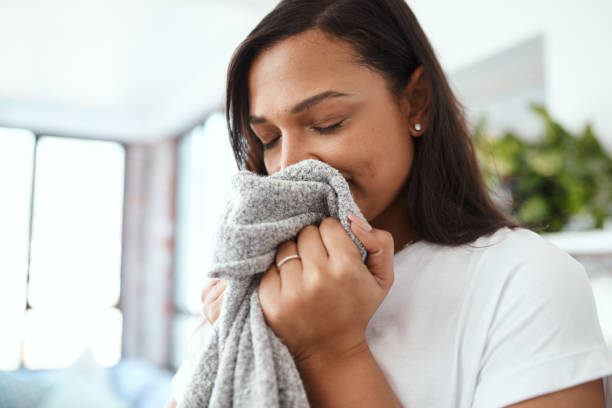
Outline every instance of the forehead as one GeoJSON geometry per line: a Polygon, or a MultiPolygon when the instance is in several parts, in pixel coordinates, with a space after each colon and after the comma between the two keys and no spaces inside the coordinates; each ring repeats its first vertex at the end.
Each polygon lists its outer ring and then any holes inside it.
{"type": "Polygon", "coordinates": [[[306,97],[332,89],[348,93],[358,90],[372,73],[366,68],[356,63],[356,57],[353,48],[346,42],[316,30],[312,30],[286,39],[264,51],[254,60],[249,73],[249,100],[252,114],[257,115],[280,109],[287,109],[306,97]]]}

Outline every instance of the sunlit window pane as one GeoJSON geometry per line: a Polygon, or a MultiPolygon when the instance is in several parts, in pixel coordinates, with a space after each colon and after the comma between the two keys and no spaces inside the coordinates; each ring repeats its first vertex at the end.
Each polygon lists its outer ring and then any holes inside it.
{"type": "Polygon", "coordinates": [[[179,147],[179,179],[177,197],[177,269],[176,292],[177,305],[180,310],[187,310],[192,313],[199,313],[201,308],[200,292],[205,278],[205,272],[212,258],[211,248],[212,238],[223,209],[229,190],[229,182],[232,174],[236,172],[237,168],[229,142],[226,123],[223,115],[215,114],[210,117],[203,126],[197,127],[183,139],[179,147]]]}
{"type": "Polygon", "coordinates": [[[35,136],[27,130],[4,128],[0,128],[0,254],[0,321],[2,325],[0,340],[0,369],[13,369],[19,367],[21,343],[23,334],[23,315],[26,303],[26,288],[32,180],[35,136]]]}
{"type": "Polygon", "coordinates": [[[26,313],[24,352],[24,364],[27,368],[34,369],[64,368],[69,366],[89,347],[96,361],[103,366],[110,366],[115,364],[120,360],[121,348],[122,316],[118,309],[114,308],[96,309],[83,309],[75,306],[75,311],[70,312],[42,311],[31,309],[26,313]]]}
{"type": "Polygon", "coordinates": [[[30,276],[28,300],[32,308],[81,308],[110,306],[116,304],[119,294],[124,171],[125,152],[118,143],[51,137],[41,137],[37,145],[36,158],[30,276]]]}
{"type": "Polygon", "coordinates": [[[23,310],[17,313],[12,313],[0,312],[0,320],[2,327],[0,338],[0,370],[11,370],[19,368],[21,361],[21,350],[24,332],[24,312],[23,310]]]}
{"type": "Polygon", "coordinates": [[[0,311],[7,312],[9,308],[11,313],[18,311],[22,313],[25,306],[25,298],[29,234],[33,160],[35,137],[30,131],[16,129],[0,128],[0,246],[2,254],[0,258],[0,273],[2,278],[0,286],[0,311]]]}

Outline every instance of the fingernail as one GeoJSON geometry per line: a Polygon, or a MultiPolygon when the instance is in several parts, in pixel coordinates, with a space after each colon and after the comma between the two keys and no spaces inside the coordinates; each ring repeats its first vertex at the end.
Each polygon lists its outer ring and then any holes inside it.
{"type": "Polygon", "coordinates": [[[362,218],[358,216],[353,214],[349,214],[348,217],[351,221],[356,222],[359,227],[368,232],[372,231],[372,227],[371,226],[367,221],[362,218]]]}

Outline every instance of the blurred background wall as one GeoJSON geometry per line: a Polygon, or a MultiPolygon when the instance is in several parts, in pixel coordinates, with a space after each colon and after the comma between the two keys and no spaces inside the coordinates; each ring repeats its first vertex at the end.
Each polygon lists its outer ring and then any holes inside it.
{"type": "MultiPolygon", "coordinates": [[[[226,66],[235,47],[277,2],[266,0],[31,1],[0,0],[0,323],[0,368],[12,377],[0,377],[16,395],[26,388],[34,400],[68,406],[104,389],[109,398],[90,402],[91,406],[154,406],[169,393],[169,379],[183,358],[191,331],[200,321],[200,293],[210,256],[210,241],[228,189],[228,179],[237,170],[228,141],[223,110],[226,66]]],[[[570,1],[472,0],[460,2],[417,0],[408,2],[425,30],[474,128],[485,119],[487,136],[496,141],[509,132],[528,143],[537,143],[551,126],[528,107],[535,102],[564,127],[562,135],[582,135],[587,124],[603,148],[603,163],[612,150],[612,80],[608,77],[612,69],[612,3],[607,0],[570,1]]],[[[591,277],[606,340],[612,345],[612,235],[608,215],[606,228],[578,221],[584,210],[547,237],[580,259],[591,277]]],[[[612,209],[606,197],[603,207],[612,209]]]]}

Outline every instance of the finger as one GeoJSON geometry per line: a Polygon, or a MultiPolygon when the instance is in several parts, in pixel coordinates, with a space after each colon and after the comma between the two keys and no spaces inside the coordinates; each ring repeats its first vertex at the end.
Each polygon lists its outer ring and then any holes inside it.
{"type": "Polygon", "coordinates": [[[201,300],[203,304],[204,302],[207,294],[210,289],[211,288],[218,283],[219,283],[220,279],[216,278],[210,278],[212,279],[207,279],[202,289],[201,296],[201,300]]]}
{"type": "Polygon", "coordinates": [[[297,237],[297,250],[302,259],[303,269],[310,269],[314,266],[318,266],[327,260],[329,256],[324,244],[318,227],[313,225],[309,225],[303,228],[302,228],[297,237]]]}
{"type": "MultiPolygon", "coordinates": [[[[280,267],[276,266],[280,274],[281,284],[281,288],[287,288],[294,287],[301,284],[302,276],[302,262],[301,258],[287,259],[280,267]]],[[[283,243],[278,248],[276,256],[276,265],[278,265],[280,261],[289,256],[299,254],[297,244],[291,240],[283,243]]]]}
{"type": "Polygon", "coordinates": [[[211,325],[217,320],[220,315],[223,301],[223,294],[221,294],[216,300],[208,304],[204,308],[204,314],[211,325]]]}
{"type": "Polygon", "coordinates": [[[384,230],[373,228],[369,232],[359,226],[359,221],[351,221],[351,229],[360,240],[368,252],[368,255],[365,264],[381,286],[386,289],[390,287],[393,281],[394,240],[392,234],[384,230]]]}
{"type": "Polygon", "coordinates": [[[361,259],[361,254],[357,246],[348,234],[338,219],[332,217],[328,217],[322,221],[319,227],[322,240],[329,254],[330,259],[334,258],[347,256],[361,259]]]}
{"type": "Polygon", "coordinates": [[[223,280],[217,284],[213,286],[209,289],[204,301],[205,304],[213,301],[217,299],[224,291],[227,285],[227,281],[223,280]]]}
{"type": "Polygon", "coordinates": [[[258,295],[260,303],[264,312],[264,318],[265,316],[265,311],[272,300],[277,299],[281,289],[281,278],[278,269],[274,263],[272,263],[266,272],[262,275],[258,289],[258,295]]]}

